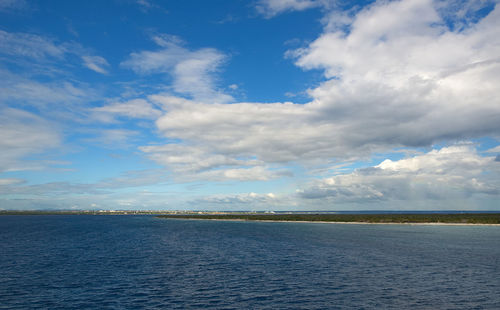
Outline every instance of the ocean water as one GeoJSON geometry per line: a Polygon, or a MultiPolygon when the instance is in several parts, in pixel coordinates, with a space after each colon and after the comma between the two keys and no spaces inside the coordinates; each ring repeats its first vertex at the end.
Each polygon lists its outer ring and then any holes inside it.
{"type": "Polygon", "coordinates": [[[345,225],[341,224],[232,222],[161,219],[150,216],[0,216],[0,309],[287,309],[500,309],[500,227],[480,226],[345,225]]]}

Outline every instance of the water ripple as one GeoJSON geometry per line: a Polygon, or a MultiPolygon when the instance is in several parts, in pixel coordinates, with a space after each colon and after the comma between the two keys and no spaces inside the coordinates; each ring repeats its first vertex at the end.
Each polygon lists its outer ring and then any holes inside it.
{"type": "Polygon", "coordinates": [[[464,227],[309,224],[301,223],[244,223],[158,219],[147,216],[0,216],[0,309],[185,309],[189,308],[232,309],[500,309],[500,227],[464,227]]]}

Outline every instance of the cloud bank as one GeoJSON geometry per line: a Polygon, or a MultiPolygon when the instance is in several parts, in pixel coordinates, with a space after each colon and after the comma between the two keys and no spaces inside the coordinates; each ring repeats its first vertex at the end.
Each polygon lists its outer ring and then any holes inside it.
{"type": "MultiPolygon", "coordinates": [[[[108,98],[95,96],[95,89],[75,78],[74,71],[81,70],[96,79],[113,79],[112,67],[107,60],[73,42],[62,42],[40,35],[0,31],[0,77],[4,82],[0,87],[0,148],[0,172],[44,168],[48,163],[32,158],[62,145],[62,135],[52,123],[80,124],[77,132],[74,127],[66,131],[75,137],[74,144],[94,144],[100,148],[133,149],[162,167],[149,174],[109,178],[97,183],[62,182],[28,185],[20,178],[3,175],[0,181],[4,193],[62,204],[71,202],[72,196],[54,198],[67,192],[79,196],[73,200],[86,205],[108,205],[158,207],[168,198],[183,208],[229,206],[263,209],[345,209],[362,206],[394,207],[406,201],[408,208],[436,206],[443,201],[464,202],[464,207],[477,203],[491,209],[500,196],[498,146],[481,153],[469,141],[486,137],[498,140],[500,136],[500,12],[494,5],[474,2],[416,0],[378,1],[364,7],[338,12],[335,1],[293,0],[264,0],[254,3],[262,17],[271,18],[286,12],[318,8],[324,13],[322,34],[300,48],[289,50],[283,57],[303,70],[319,71],[324,80],[307,90],[310,100],[304,104],[289,102],[240,102],[220,89],[218,79],[230,56],[218,48],[191,48],[178,37],[162,34],[152,36],[156,47],[125,51],[119,68],[140,80],[113,83],[119,90],[108,98]],[[176,200],[175,195],[137,191],[121,195],[118,189],[163,184],[168,181],[174,187],[196,182],[220,186],[235,185],[235,194],[216,194],[176,200]],[[370,159],[375,154],[389,154],[401,149],[415,154],[415,148],[428,151],[397,160],[385,160],[376,165],[340,173],[325,172],[328,167],[370,159]],[[245,186],[253,182],[277,182],[284,179],[289,183],[282,192],[270,189],[274,194],[253,193],[245,186]]],[[[244,92],[245,82],[236,81],[228,88],[244,92]]],[[[145,8],[149,2],[139,1],[145,8]]]]}
{"type": "Polygon", "coordinates": [[[468,145],[457,145],[436,150],[420,155],[395,161],[387,159],[373,167],[358,169],[351,173],[338,175],[313,182],[310,186],[298,192],[301,197],[307,199],[327,199],[333,202],[341,203],[346,202],[372,202],[392,200],[406,201],[425,200],[436,200],[453,198],[460,199],[468,198],[474,195],[491,195],[491,197],[498,197],[500,193],[500,166],[493,156],[484,157],[477,154],[476,150],[468,145]]]}
{"type": "MultiPolygon", "coordinates": [[[[288,53],[302,69],[323,69],[326,81],[308,92],[313,100],[306,104],[280,103],[249,103],[217,104],[194,101],[186,101],[181,104],[172,101],[172,97],[159,95],[151,97],[167,111],[156,122],[159,131],[168,139],[176,139],[189,147],[189,154],[204,154],[193,158],[183,157],[184,165],[196,165],[201,162],[200,156],[219,165],[250,165],[255,162],[269,164],[338,162],[368,157],[375,152],[386,152],[399,147],[427,147],[441,141],[458,141],[487,136],[499,137],[500,131],[500,91],[497,85],[500,85],[500,11],[495,9],[477,23],[462,31],[452,30],[447,26],[433,1],[408,0],[395,2],[378,2],[359,12],[352,18],[348,26],[349,31],[325,29],[325,33],[306,47],[288,53]]],[[[146,71],[175,65],[170,63],[170,54],[180,47],[174,46],[152,54],[141,54],[146,61],[135,69],[146,71]],[[153,56],[160,57],[153,68],[148,67],[153,56]]],[[[169,166],[178,146],[168,145],[140,148],[160,163],[169,166]]]]}

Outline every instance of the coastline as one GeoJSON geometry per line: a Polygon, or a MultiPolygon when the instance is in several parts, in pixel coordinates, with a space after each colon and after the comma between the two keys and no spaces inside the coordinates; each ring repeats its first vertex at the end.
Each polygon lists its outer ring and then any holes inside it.
{"type": "Polygon", "coordinates": [[[340,224],[363,225],[395,225],[418,226],[500,226],[500,224],[476,223],[454,223],[432,222],[419,222],[415,223],[401,222],[358,222],[327,221],[311,221],[303,220],[305,221],[293,220],[270,220],[236,219],[230,219],[208,218],[199,218],[177,217],[157,217],[161,218],[179,220],[189,220],[220,221],[243,222],[259,222],[282,223],[311,223],[334,224],[340,224]]]}

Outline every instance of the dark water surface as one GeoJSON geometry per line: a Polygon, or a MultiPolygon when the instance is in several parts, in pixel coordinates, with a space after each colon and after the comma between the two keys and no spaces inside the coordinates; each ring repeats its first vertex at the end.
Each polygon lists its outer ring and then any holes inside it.
{"type": "Polygon", "coordinates": [[[190,309],[203,308],[228,309],[500,309],[500,227],[482,226],[429,226],[232,222],[158,219],[150,216],[83,216],[0,216],[0,309],[190,309]]]}

